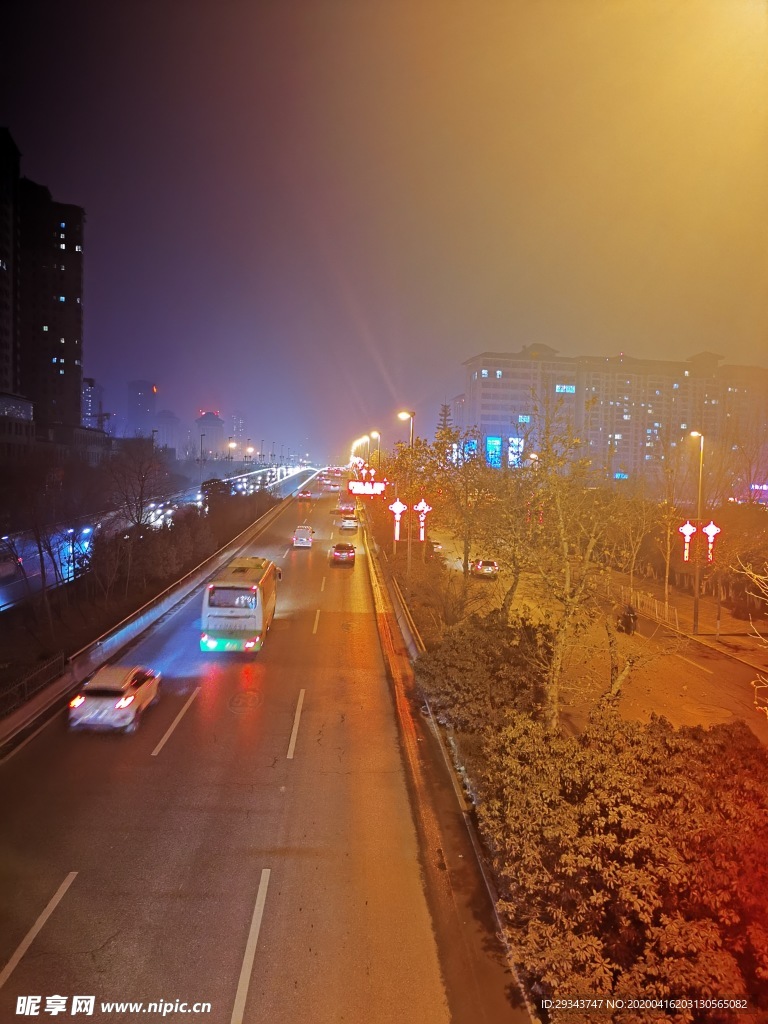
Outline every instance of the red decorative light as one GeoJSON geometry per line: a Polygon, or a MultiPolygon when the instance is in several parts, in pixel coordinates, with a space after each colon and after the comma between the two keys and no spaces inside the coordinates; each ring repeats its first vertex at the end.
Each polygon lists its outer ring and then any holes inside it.
{"type": "Polygon", "coordinates": [[[715,525],[713,521],[712,521],[701,531],[707,536],[708,542],[708,549],[707,558],[710,563],[713,561],[713,550],[715,538],[721,531],[721,529],[715,525]]]}
{"type": "Polygon", "coordinates": [[[422,498],[419,503],[413,506],[414,510],[419,514],[419,540],[424,542],[425,536],[425,523],[426,515],[433,509],[426,503],[425,499],[422,498]]]}
{"type": "Polygon", "coordinates": [[[687,522],[678,528],[680,533],[684,535],[684,552],[683,559],[685,562],[689,562],[690,546],[690,541],[693,534],[697,532],[697,528],[690,523],[690,521],[685,521],[687,522]]]}
{"type": "Polygon", "coordinates": [[[395,517],[394,536],[395,541],[398,541],[400,536],[400,522],[403,512],[407,511],[408,506],[406,505],[398,498],[393,504],[389,506],[389,510],[393,512],[395,517]]]}

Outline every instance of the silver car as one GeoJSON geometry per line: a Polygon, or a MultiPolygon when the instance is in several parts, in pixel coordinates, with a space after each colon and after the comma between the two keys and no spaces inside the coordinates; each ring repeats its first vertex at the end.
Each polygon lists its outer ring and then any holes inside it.
{"type": "Polygon", "coordinates": [[[103,667],[84,683],[79,693],[70,701],[68,711],[68,723],[70,728],[121,729],[127,732],[134,731],[144,710],[158,700],[161,675],[141,666],[108,665],[103,667]]]}

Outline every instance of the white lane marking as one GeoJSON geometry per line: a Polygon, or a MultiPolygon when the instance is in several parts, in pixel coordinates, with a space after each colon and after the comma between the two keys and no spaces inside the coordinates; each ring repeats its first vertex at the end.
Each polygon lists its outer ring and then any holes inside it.
{"type": "Polygon", "coordinates": [[[191,695],[166,732],[156,747],[152,752],[152,756],[158,755],[162,748],[197,695],[200,690],[199,685],[191,695]]]}
{"type": "Polygon", "coordinates": [[[323,592],[325,587],[326,577],[323,577],[322,580],[321,584],[320,591],[323,592]]]}
{"type": "Polygon", "coordinates": [[[304,697],[305,693],[305,689],[301,689],[299,695],[297,706],[294,718],[294,722],[288,748],[287,759],[293,759],[299,724],[304,697]]]}
{"type": "Polygon", "coordinates": [[[287,547],[282,557],[285,558],[287,557],[291,549],[291,547],[287,547]]]}
{"type": "Polygon", "coordinates": [[[678,654],[677,657],[686,662],[698,670],[705,672],[709,674],[714,674],[714,671],[704,667],[689,659],[682,656],[678,654]]]}
{"type": "Polygon", "coordinates": [[[319,621],[320,609],[317,609],[315,619],[312,631],[313,635],[316,634],[318,626],[319,621]]]}
{"type": "Polygon", "coordinates": [[[0,974],[0,989],[3,986],[55,909],[58,904],[63,898],[71,884],[77,876],[78,872],[74,871],[68,874],[53,897],[20,944],[0,974]]]}
{"type": "Polygon", "coordinates": [[[230,1024],[242,1024],[245,1006],[252,972],[255,955],[266,899],[271,869],[265,868],[262,871],[244,956],[231,1017],[230,1024]]]}

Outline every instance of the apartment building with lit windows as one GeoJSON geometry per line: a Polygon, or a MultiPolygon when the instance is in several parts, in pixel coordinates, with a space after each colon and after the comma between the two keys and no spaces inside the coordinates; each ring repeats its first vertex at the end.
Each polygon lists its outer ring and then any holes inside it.
{"type": "Polygon", "coordinates": [[[640,359],[623,354],[611,357],[564,356],[546,345],[529,345],[515,353],[484,352],[465,361],[466,379],[462,413],[465,427],[477,427],[484,455],[490,466],[516,466],[535,449],[537,412],[546,408],[571,424],[597,471],[614,480],[650,478],[670,452],[692,429],[703,433],[709,441],[740,454],[750,448],[754,465],[749,487],[760,487],[768,476],[768,368],[726,365],[721,356],[706,352],[680,361],[640,359]]]}
{"type": "Polygon", "coordinates": [[[83,243],[84,213],[81,207],[55,202],[46,187],[22,177],[19,186],[19,247],[17,261],[17,323],[20,363],[19,381],[21,393],[33,401],[38,433],[53,435],[51,428],[62,426],[73,428],[81,425],[83,298],[83,243]]]}

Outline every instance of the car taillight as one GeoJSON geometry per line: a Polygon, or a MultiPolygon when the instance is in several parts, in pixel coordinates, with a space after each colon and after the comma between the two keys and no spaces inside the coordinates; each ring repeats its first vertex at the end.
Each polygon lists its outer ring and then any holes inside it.
{"type": "Polygon", "coordinates": [[[135,695],[126,695],[121,698],[115,705],[115,709],[120,709],[128,707],[135,699],[135,695]]]}
{"type": "Polygon", "coordinates": [[[85,695],[79,694],[70,701],[69,707],[74,709],[80,706],[85,700],[85,695]]]}
{"type": "Polygon", "coordinates": [[[246,649],[250,649],[254,647],[255,647],[255,641],[253,640],[249,640],[245,642],[244,646],[246,649]]]}

